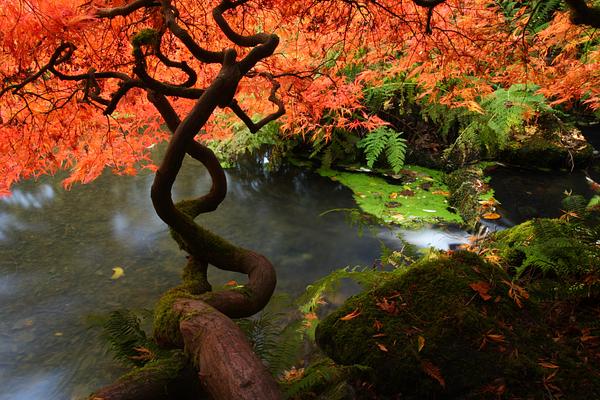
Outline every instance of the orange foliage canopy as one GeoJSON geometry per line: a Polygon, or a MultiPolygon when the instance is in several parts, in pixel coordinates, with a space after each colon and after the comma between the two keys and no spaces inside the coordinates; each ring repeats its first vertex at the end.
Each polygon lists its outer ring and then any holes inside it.
{"type": "MultiPolygon", "coordinates": [[[[376,85],[388,76],[406,72],[420,84],[424,93],[452,106],[468,106],[481,95],[514,83],[535,83],[554,104],[582,102],[594,110],[600,108],[600,50],[587,51],[585,60],[580,57],[581,46],[592,41],[595,30],[570,23],[568,12],[559,12],[546,28],[534,34],[528,30],[529,19],[525,14],[507,17],[489,0],[447,0],[433,8],[429,25],[428,10],[413,0],[262,0],[250,0],[226,13],[229,24],[241,33],[274,32],[281,38],[276,54],[260,63],[241,83],[235,99],[247,115],[262,116],[273,112],[273,104],[267,100],[273,83],[264,76],[274,77],[281,86],[278,94],[287,109],[282,121],[286,134],[329,135],[334,127],[369,130],[384,123],[376,115],[369,115],[360,102],[365,84],[376,85]],[[440,82],[455,82],[442,92],[440,82]],[[359,74],[347,74],[349,68],[358,68],[359,74]]],[[[175,19],[202,48],[218,51],[235,46],[222,34],[211,14],[218,1],[157,0],[127,16],[109,15],[110,8],[139,2],[134,0],[0,0],[0,170],[0,195],[9,194],[11,185],[20,180],[66,169],[72,173],[64,185],[94,180],[107,166],[117,173],[133,174],[140,165],[152,168],[147,148],[168,137],[155,110],[146,98],[144,90],[134,87],[112,102],[123,85],[119,74],[135,78],[131,39],[144,28],[165,29],[164,17],[157,5],[173,3],[179,12],[175,19]],[[88,74],[92,79],[67,79],[88,74]],[[53,68],[47,68],[51,60],[56,61],[53,68]]],[[[214,64],[200,63],[172,33],[165,33],[159,48],[171,60],[184,61],[199,75],[194,88],[205,88],[218,72],[214,64]]],[[[187,78],[180,68],[169,68],[155,56],[147,55],[148,70],[156,80],[180,86],[187,78]]],[[[225,135],[232,116],[225,110],[210,121],[202,135],[213,138],[225,135]]],[[[184,116],[194,102],[194,98],[170,97],[177,112],[184,116]]],[[[235,48],[242,56],[248,49],[235,48]]]]}

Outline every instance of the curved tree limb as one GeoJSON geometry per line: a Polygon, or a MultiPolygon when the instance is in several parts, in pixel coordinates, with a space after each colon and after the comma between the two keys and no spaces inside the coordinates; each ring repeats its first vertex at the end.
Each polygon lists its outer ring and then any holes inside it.
{"type": "Polygon", "coordinates": [[[235,98],[229,106],[229,107],[245,124],[247,126],[251,133],[257,133],[263,126],[285,114],[285,106],[282,100],[277,97],[277,92],[281,85],[275,80],[271,74],[261,74],[267,77],[271,80],[272,87],[268,100],[277,106],[277,110],[255,123],[252,120],[243,109],[239,105],[235,98]]]}
{"type": "Polygon", "coordinates": [[[571,12],[571,20],[573,24],[580,25],[585,25],[589,26],[593,28],[600,28],[600,7],[592,7],[588,6],[585,0],[565,0],[571,12]]]}
{"type": "Polygon", "coordinates": [[[174,9],[171,5],[171,0],[161,0],[162,9],[165,22],[168,28],[187,48],[193,56],[201,62],[210,63],[223,63],[223,52],[216,52],[207,50],[198,45],[189,33],[179,25],[177,24],[174,9]]]}
{"type": "MultiPolygon", "coordinates": [[[[274,270],[266,258],[242,249],[237,249],[232,252],[228,252],[231,258],[228,262],[242,264],[237,270],[248,271],[250,281],[245,295],[232,291],[208,293],[199,300],[180,300],[173,304],[175,314],[192,316],[181,320],[179,327],[183,344],[199,370],[200,382],[215,399],[277,399],[281,397],[277,385],[262,363],[253,352],[244,335],[232,321],[218,310],[230,316],[244,308],[252,297],[263,297],[268,294],[267,302],[274,288],[275,280],[274,270]],[[264,277],[265,268],[268,279],[259,279],[260,283],[267,282],[266,286],[256,284],[257,276],[264,277]],[[259,263],[247,262],[256,256],[259,263]],[[252,296],[252,293],[263,293],[263,296],[252,296]],[[238,253],[238,257],[231,257],[234,253],[238,253]]],[[[192,219],[199,214],[216,208],[224,198],[226,193],[226,178],[213,151],[192,139],[187,146],[187,153],[203,163],[211,175],[212,185],[208,194],[196,200],[185,202],[185,215],[192,219]]],[[[155,93],[149,93],[148,98],[155,106],[171,130],[180,135],[181,121],[165,96],[155,93]]],[[[203,236],[195,238],[194,242],[185,245],[192,256],[188,265],[194,265],[194,259],[213,261],[205,252],[199,254],[196,248],[190,248],[202,244],[195,241],[211,240],[211,235],[196,225],[203,236]]],[[[172,339],[158,337],[159,342],[172,339]]],[[[190,237],[183,237],[183,241],[190,241],[190,237]]],[[[175,208],[180,209],[183,204],[178,204],[175,208]]]]}

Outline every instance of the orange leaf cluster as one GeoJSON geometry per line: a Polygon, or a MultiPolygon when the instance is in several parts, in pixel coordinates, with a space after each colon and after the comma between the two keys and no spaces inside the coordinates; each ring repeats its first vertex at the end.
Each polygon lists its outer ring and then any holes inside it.
{"type": "MultiPolygon", "coordinates": [[[[487,0],[448,0],[436,7],[431,23],[432,34],[425,34],[425,10],[410,0],[381,0],[377,2],[270,0],[249,2],[227,14],[228,22],[242,33],[275,32],[281,39],[275,55],[263,61],[254,72],[272,74],[282,86],[279,93],[287,111],[282,120],[284,133],[328,140],[334,130],[349,129],[365,133],[385,123],[378,116],[367,111],[362,104],[365,85],[378,85],[388,78],[404,74],[419,85],[422,97],[429,96],[443,103],[481,112],[477,99],[499,86],[531,82],[540,86],[540,91],[554,103],[568,105],[580,100],[592,109],[600,109],[600,50],[589,51],[585,59],[580,57],[580,47],[592,39],[593,30],[571,24],[566,12],[560,13],[540,33],[525,32],[527,17],[519,15],[509,20],[487,0]]],[[[64,185],[92,181],[106,166],[118,173],[133,174],[141,165],[151,167],[147,148],[166,138],[156,114],[141,90],[131,90],[119,103],[116,111],[106,118],[95,105],[84,102],[81,83],[59,79],[46,71],[16,94],[9,88],[29,78],[44,66],[61,43],[69,42],[77,46],[72,58],[58,68],[65,74],[85,74],[91,71],[113,71],[133,77],[132,37],[142,29],[162,27],[163,22],[159,14],[151,10],[139,10],[129,16],[106,19],[94,18],[97,8],[116,6],[117,2],[108,0],[81,1],[77,0],[0,0],[0,19],[4,28],[0,38],[0,177],[0,195],[8,194],[12,185],[20,180],[65,169],[72,173],[64,185]]],[[[210,13],[218,1],[176,0],[179,22],[199,45],[211,51],[234,47],[217,27],[210,13]]],[[[274,106],[265,100],[271,90],[269,81],[255,74],[241,82],[236,98],[249,115],[268,115],[274,106]]],[[[184,61],[198,73],[197,88],[203,88],[216,76],[217,67],[197,62],[177,38],[167,33],[160,48],[170,59],[184,61]]],[[[179,69],[169,68],[153,57],[148,57],[148,72],[162,81],[177,85],[185,78],[179,69]]],[[[202,133],[204,137],[222,137],[228,134],[234,117],[225,111],[211,119],[202,133]]],[[[193,100],[173,99],[174,108],[182,116],[191,108],[193,100]]],[[[105,79],[99,82],[102,93],[117,90],[118,81],[105,79]]],[[[235,48],[241,56],[249,49],[235,48]]]]}

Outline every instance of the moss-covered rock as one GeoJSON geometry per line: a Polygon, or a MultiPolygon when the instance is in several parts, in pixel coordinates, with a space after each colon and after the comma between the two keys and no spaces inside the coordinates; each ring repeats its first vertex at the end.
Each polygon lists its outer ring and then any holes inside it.
{"type": "Polygon", "coordinates": [[[317,342],[326,354],[339,363],[345,365],[360,364],[374,369],[374,385],[381,395],[398,394],[407,399],[453,398],[545,398],[549,391],[562,390],[577,399],[600,393],[600,380],[593,376],[586,380],[570,381],[579,371],[570,354],[552,340],[551,330],[543,322],[542,314],[536,304],[526,300],[525,292],[513,283],[504,270],[483,260],[473,253],[460,252],[420,262],[396,279],[380,287],[351,298],[338,310],[329,316],[318,326],[316,334],[317,342]],[[550,381],[557,389],[546,388],[550,381]]]}
{"type": "Polygon", "coordinates": [[[590,161],[593,155],[593,148],[587,142],[578,128],[563,122],[551,115],[538,119],[535,125],[524,126],[518,131],[512,132],[512,139],[508,146],[500,152],[498,159],[513,165],[518,165],[530,167],[558,169],[563,168],[578,168],[585,167],[590,161]]]}

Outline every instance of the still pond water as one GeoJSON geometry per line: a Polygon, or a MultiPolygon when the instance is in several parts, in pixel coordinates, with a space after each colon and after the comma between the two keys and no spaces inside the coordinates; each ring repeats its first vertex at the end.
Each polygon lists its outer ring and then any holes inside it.
{"type": "MultiPolygon", "coordinates": [[[[155,215],[149,199],[149,191],[153,176],[145,173],[134,177],[118,177],[107,174],[91,184],[63,191],[58,178],[23,183],[16,188],[12,197],[0,200],[0,400],[63,400],[79,398],[112,381],[123,371],[112,359],[97,328],[89,328],[89,315],[106,313],[119,308],[151,308],[162,292],[179,283],[179,275],[186,258],[171,239],[165,226],[155,215]],[[122,267],[126,274],[120,279],[111,281],[112,267],[122,267]]],[[[239,245],[260,251],[272,261],[278,272],[278,291],[296,296],[310,283],[335,269],[349,265],[373,265],[378,257],[382,239],[389,246],[403,246],[391,232],[366,230],[360,238],[357,228],[349,226],[342,213],[323,213],[328,210],[355,207],[350,191],[335,183],[310,172],[288,167],[271,174],[260,166],[228,171],[229,190],[228,197],[216,212],[199,218],[204,225],[239,245]]],[[[451,243],[464,242],[467,236],[466,232],[430,228],[412,232],[403,232],[404,239],[420,247],[436,246],[445,249],[451,243]]],[[[204,193],[210,185],[208,175],[196,167],[186,165],[173,192],[176,199],[204,193]]],[[[232,278],[243,281],[239,276],[213,270],[210,278],[215,287],[232,278]]],[[[507,178],[502,177],[495,180],[499,188],[507,178]]],[[[506,224],[511,225],[517,217],[512,217],[506,224]]]]}

